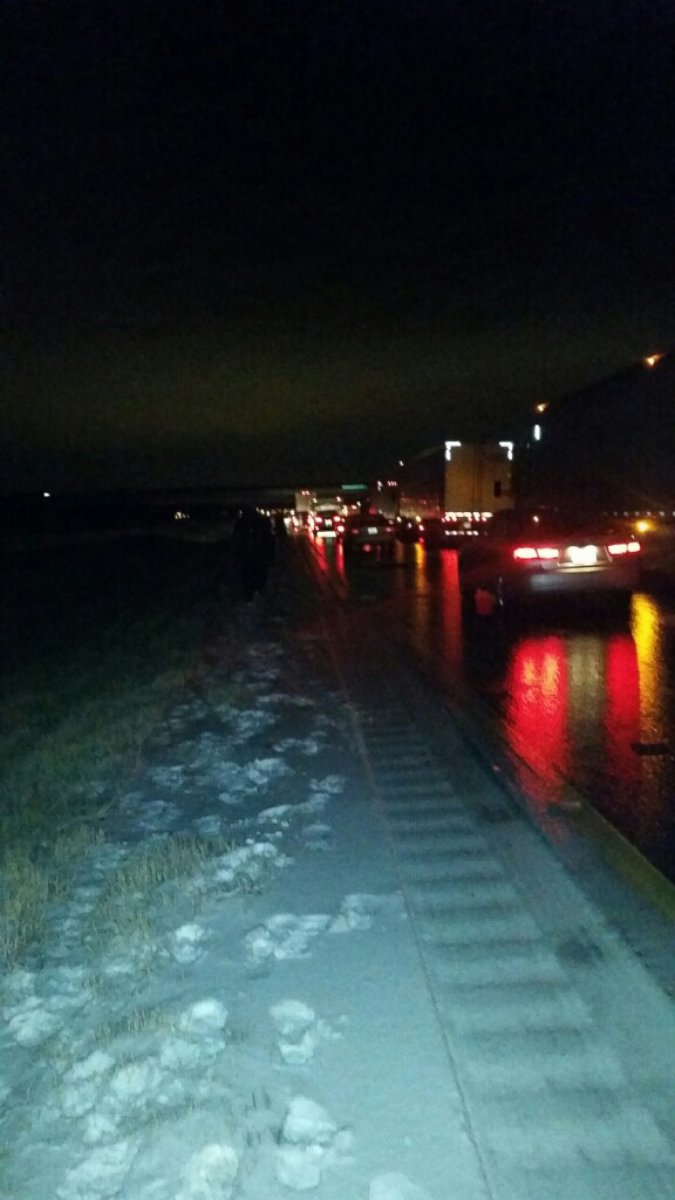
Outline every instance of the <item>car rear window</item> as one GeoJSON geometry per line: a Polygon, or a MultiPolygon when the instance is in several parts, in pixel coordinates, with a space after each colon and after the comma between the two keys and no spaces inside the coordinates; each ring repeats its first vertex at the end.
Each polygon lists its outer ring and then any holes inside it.
{"type": "Polygon", "coordinates": [[[616,528],[616,523],[609,519],[592,517],[578,512],[555,510],[509,510],[497,513],[492,519],[490,532],[493,536],[501,538],[531,538],[564,537],[582,532],[609,533],[616,528]]]}
{"type": "Polygon", "coordinates": [[[386,517],[381,514],[361,514],[357,516],[353,516],[348,519],[349,524],[356,527],[365,526],[385,525],[389,523],[386,517]]]}

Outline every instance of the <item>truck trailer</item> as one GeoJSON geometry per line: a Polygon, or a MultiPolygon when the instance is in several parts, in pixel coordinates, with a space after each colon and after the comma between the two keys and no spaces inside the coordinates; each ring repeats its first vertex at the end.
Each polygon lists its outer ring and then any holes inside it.
{"type": "Polygon", "coordinates": [[[579,509],[586,514],[639,518],[660,517],[671,522],[675,516],[675,423],[673,419],[675,388],[675,353],[652,356],[600,381],[548,403],[538,404],[524,432],[516,441],[514,470],[519,501],[579,509]]]}
{"type": "Polygon", "coordinates": [[[402,521],[423,522],[430,519],[442,519],[456,527],[457,535],[479,532],[495,512],[513,506],[512,481],[513,442],[507,440],[497,441],[463,442],[459,440],[448,440],[425,450],[411,459],[399,471],[399,515],[402,521]]]}

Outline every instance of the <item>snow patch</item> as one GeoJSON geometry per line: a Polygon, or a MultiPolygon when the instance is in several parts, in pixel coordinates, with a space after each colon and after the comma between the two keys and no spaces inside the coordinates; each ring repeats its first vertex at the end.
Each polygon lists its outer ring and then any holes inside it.
{"type": "Polygon", "coordinates": [[[182,1173],[182,1187],[175,1200],[229,1200],[233,1193],[239,1170],[239,1159],[234,1149],[226,1143],[213,1143],[205,1146],[191,1156],[182,1173]]]}
{"type": "Polygon", "coordinates": [[[99,1078],[111,1069],[115,1064],[114,1058],[109,1054],[101,1050],[95,1050],[84,1059],[73,1065],[65,1077],[71,1082],[76,1083],[99,1078]]]}
{"type": "Polygon", "coordinates": [[[169,790],[178,790],[183,785],[185,773],[185,769],[183,765],[170,765],[150,768],[147,772],[148,777],[155,785],[164,787],[169,790]]]}
{"type": "Polygon", "coordinates": [[[61,1104],[63,1112],[70,1117],[82,1117],[93,1109],[103,1089],[105,1078],[111,1074],[116,1065],[115,1060],[111,1055],[97,1049],[86,1057],[73,1065],[64,1077],[61,1104]]]}
{"type": "Polygon", "coordinates": [[[128,1173],[139,1144],[138,1140],[128,1139],[96,1149],[74,1168],[66,1173],[66,1185],[55,1190],[60,1200],[97,1200],[118,1195],[128,1173]]]}
{"type": "Polygon", "coordinates": [[[244,768],[246,778],[257,787],[265,786],[273,780],[292,773],[292,769],[279,758],[266,758],[256,759],[244,768]]]}
{"type": "Polygon", "coordinates": [[[331,840],[332,830],[330,826],[324,823],[313,823],[303,827],[302,831],[308,850],[325,852],[331,850],[332,846],[331,840]]]}
{"type": "Polygon", "coordinates": [[[283,867],[293,861],[280,852],[271,841],[251,842],[217,858],[213,877],[214,881],[236,888],[237,883],[245,884],[257,881],[270,866],[283,867]]]}
{"type": "MultiPolygon", "coordinates": [[[[223,702],[214,706],[214,711],[222,722],[228,726],[228,740],[233,744],[242,744],[259,734],[264,732],[276,723],[276,717],[272,714],[258,708],[254,709],[244,709],[238,708],[228,702],[223,702]]],[[[201,740],[202,747],[222,740],[211,734],[203,734],[201,740]]]]}
{"type": "Polygon", "coordinates": [[[2,1009],[2,1015],[7,1023],[9,1033],[19,1045],[29,1047],[37,1046],[49,1038],[58,1029],[58,1022],[55,1016],[47,1011],[38,997],[30,996],[17,1006],[2,1009]]]}
{"type": "Polygon", "coordinates": [[[169,1036],[162,1039],[159,1051],[159,1061],[162,1068],[172,1072],[183,1070],[194,1070],[199,1064],[201,1060],[201,1047],[193,1041],[188,1041],[183,1038],[169,1036]]]}
{"type": "Polygon", "coordinates": [[[319,1186],[323,1170],[326,1166],[338,1164],[352,1146],[352,1135],[347,1129],[339,1130],[337,1125],[322,1106],[307,1097],[299,1095],[291,1101],[282,1126],[275,1171],[278,1182],[292,1190],[305,1191],[319,1186]]]}
{"type": "Polygon", "coordinates": [[[323,914],[314,914],[299,916],[289,913],[275,914],[264,923],[249,931],[244,938],[245,952],[250,961],[258,963],[271,959],[301,958],[307,956],[309,944],[319,933],[326,931],[337,934],[370,929],[373,923],[372,913],[396,906],[400,911],[402,902],[399,896],[381,896],[365,894],[352,894],[345,897],[336,916],[332,918],[323,914]]]}
{"type": "Polygon", "coordinates": [[[144,802],[141,806],[138,815],[138,822],[141,827],[152,832],[164,830],[178,819],[180,815],[180,810],[174,803],[158,800],[144,802]]]}
{"type": "Polygon", "coordinates": [[[279,691],[272,691],[264,695],[259,697],[258,704],[268,706],[277,705],[285,707],[292,706],[302,708],[316,707],[315,701],[305,696],[286,693],[279,691]]]}
{"type": "Polygon", "coordinates": [[[221,789],[218,798],[223,804],[240,804],[244,797],[260,789],[268,787],[272,781],[292,773],[292,769],[279,758],[259,758],[243,766],[231,760],[221,761],[210,769],[210,776],[216,786],[221,789]]]}
{"type": "Polygon", "coordinates": [[[297,1095],[291,1102],[287,1111],[282,1128],[282,1140],[289,1143],[304,1145],[314,1144],[323,1145],[329,1144],[337,1131],[337,1126],[322,1106],[305,1096],[297,1095]]]}
{"type": "Polygon", "coordinates": [[[413,1183],[403,1174],[395,1172],[381,1174],[371,1181],[369,1192],[369,1200],[432,1200],[427,1192],[413,1183]]]}
{"type": "Polygon", "coordinates": [[[329,931],[334,934],[368,929],[372,927],[372,917],[367,910],[367,901],[374,898],[354,894],[346,897],[341,906],[338,916],[332,921],[329,931]]]}
{"type": "Polygon", "coordinates": [[[192,825],[202,837],[216,836],[221,833],[223,824],[222,819],[216,815],[211,814],[203,817],[194,819],[192,825]]]}
{"type": "Polygon", "coordinates": [[[313,1009],[300,1000],[286,999],[270,1007],[269,1011],[280,1037],[278,1045],[281,1056],[288,1065],[304,1065],[312,1059],[321,1040],[339,1038],[341,1035],[333,1031],[327,1022],[317,1017],[313,1009]]]}
{"type": "Polygon", "coordinates": [[[205,999],[194,1003],[181,1015],[179,1023],[181,1031],[200,1035],[220,1033],[225,1027],[228,1017],[228,1011],[220,1001],[213,999],[205,999]]]}
{"type": "Polygon", "coordinates": [[[308,757],[317,755],[323,746],[323,737],[319,735],[302,738],[298,738],[288,737],[279,741],[274,744],[273,749],[278,753],[284,753],[290,750],[294,750],[308,757]]]}
{"type": "Polygon", "coordinates": [[[345,778],[337,774],[329,774],[320,779],[310,781],[310,790],[313,792],[325,793],[335,795],[340,794],[344,791],[345,785],[345,778]]]}
{"type": "Polygon", "coordinates": [[[300,958],[307,956],[309,943],[330,924],[330,917],[322,914],[313,914],[299,917],[291,913],[275,914],[262,925],[251,930],[244,938],[244,945],[247,956],[252,962],[259,963],[271,958],[278,960],[300,958]]]}
{"type": "Polygon", "coordinates": [[[270,823],[275,824],[279,824],[284,828],[288,828],[289,822],[286,818],[293,810],[294,806],[290,804],[283,804],[261,810],[256,819],[256,823],[261,825],[270,823]]]}
{"type": "Polygon", "coordinates": [[[182,964],[188,964],[196,961],[203,956],[203,950],[200,944],[206,937],[206,931],[199,925],[195,923],[187,923],[175,930],[170,936],[170,951],[175,961],[182,964]]]}

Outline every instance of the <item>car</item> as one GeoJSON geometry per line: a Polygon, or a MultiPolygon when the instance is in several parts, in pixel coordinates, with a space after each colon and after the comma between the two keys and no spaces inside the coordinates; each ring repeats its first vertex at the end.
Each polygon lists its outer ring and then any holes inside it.
{"type": "Polygon", "coordinates": [[[344,517],[338,509],[322,509],[311,513],[309,519],[309,528],[314,537],[321,539],[338,537],[344,532],[344,517]]]}
{"type": "Polygon", "coordinates": [[[499,512],[492,517],[486,534],[463,544],[459,556],[459,582],[465,612],[486,615],[523,608],[528,602],[577,598],[592,602],[613,600],[625,605],[639,582],[641,544],[626,528],[602,519],[589,519],[575,513],[543,508],[517,508],[499,512]]]}
{"type": "Polygon", "coordinates": [[[394,521],[381,512],[352,514],[346,518],[342,541],[344,553],[349,554],[359,551],[367,553],[379,547],[381,555],[388,556],[393,556],[395,550],[396,536],[396,526],[394,521]]]}
{"type": "Polygon", "coordinates": [[[431,518],[422,518],[419,527],[419,538],[427,548],[439,548],[445,546],[457,549],[458,539],[457,523],[441,518],[431,518]]]}
{"type": "Polygon", "coordinates": [[[399,540],[404,543],[416,543],[419,539],[419,527],[420,523],[418,518],[406,516],[397,516],[396,535],[399,540]]]}

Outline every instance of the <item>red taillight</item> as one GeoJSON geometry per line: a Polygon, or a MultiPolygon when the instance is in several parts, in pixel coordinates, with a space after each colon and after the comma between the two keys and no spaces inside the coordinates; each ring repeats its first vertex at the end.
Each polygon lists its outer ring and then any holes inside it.
{"type": "Polygon", "coordinates": [[[557,560],[560,555],[559,549],[554,547],[542,547],[522,546],[514,549],[513,554],[514,559],[518,561],[532,561],[537,559],[548,561],[557,560]]]}
{"type": "Polygon", "coordinates": [[[638,541],[633,540],[631,541],[611,544],[607,546],[607,550],[612,557],[622,556],[627,554],[640,552],[641,546],[638,541]]]}

